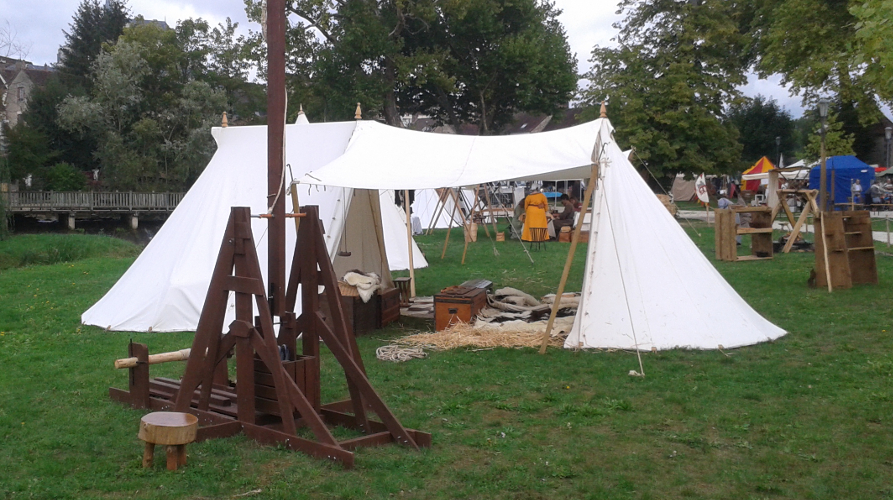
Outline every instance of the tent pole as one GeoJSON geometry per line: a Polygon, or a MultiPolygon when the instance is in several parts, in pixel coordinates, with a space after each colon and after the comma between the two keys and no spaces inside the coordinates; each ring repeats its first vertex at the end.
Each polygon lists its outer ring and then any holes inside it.
{"type": "MultiPolygon", "coordinates": [[[[452,225],[455,215],[456,207],[457,209],[455,202],[450,219],[448,225],[448,232],[446,237],[442,254],[441,259],[444,259],[447,248],[448,243],[451,232],[452,225]]],[[[452,192],[452,188],[448,188],[451,194],[452,192]]]]}
{"type": "MultiPolygon", "coordinates": [[[[460,210],[459,213],[463,228],[464,244],[463,254],[461,264],[464,265],[471,231],[471,223],[464,217],[464,212],[460,210]]],[[[461,188],[453,191],[454,199],[454,204],[458,205],[460,202],[459,196],[461,193],[461,188]]],[[[471,210],[473,211],[473,207],[471,210]]]]}
{"type": "MultiPolygon", "coordinates": [[[[564,291],[569,273],[580,236],[586,213],[589,207],[592,196],[598,177],[598,163],[593,163],[591,167],[592,171],[590,181],[585,192],[583,204],[581,208],[581,215],[578,223],[574,230],[569,251],[566,260],[555,299],[552,306],[548,322],[542,339],[542,343],[539,352],[541,354],[545,354],[550,338],[551,333],[564,291]]],[[[592,222],[594,222],[595,210],[593,206],[593,215],[591,219],[590,234],[593,231],[592,222]]]]}
{"type": "Polygon", "coordinates": [[[486,236],[490,238],[489,230],[483,216],[483,206],[480,202],[480,193],[481,187],[479,183],[475,190],[475,195],[474,206],[472,209],[471,216],[472,224],[474,220],[474,214],[476,213],[476,209],[480,206],[481,210],[480,211],[482,223],[483,227],[484,227],[486,236]]]}
{"type": "Polygon", "coordinates": [[[444,209],[445,205],[445,192],[442,191],[441,193],[438,193],[438,201],[436,205],[435,212],[435,216],[429,221],[429,225],[426,234],[430,235],[434,227],[436,227],[436,223],[444,209]]]}
{"type": "Polygon", "coordinates": [[[406,217],[406,223],[408,247],[410,283],[410,297],[415,298],[416,294],[414,274],[414,269],[413,252],[410,211],[409,198],[409,191],[404,189],[404,205],[406,217]]]}
{"type": "MultiPolygon", "coordinates": [[[[521,245],[523,250],[532,264],[534,264],[532,257],[524,244],[523,240],[520,239],[521,232],[518,232],[514,222],[513,215],[508,215],[509,211],[497,196],[497,200],[499,204],[498,207],[506,211],[508,221],[514,233],[517,233],[519,236],[519,242],[521,245]]],[[[514,208],[514,198],[512,207],[514,208]]]]}
{"type": "MultiPolygon", "coordinates": [[[[489,184],[485,184],[486,188],[485,196],[487,197],[487,206],[490,213],[490,217],[492,218],[492,222],[494,234],[498,233],[498,230],[496,221],[496,217],[493,211],[491,200],[491,187],[489,184]]],[[[486,222],[483,223],[486,225],[486,222]]]]}
{"type": "Polygon", "coordinates": [[[889,213],[885,213],[886,230],[887,244],[888,249],[891,246],[890,235],[889,213]]]}
{"type": "Polygon", "coordinates": [[[267,296],[273,316],[281,316],[284,311],[285,277],[285,228],[284,177],[286,93],[285,80],[285,7],[283,0],[271,0],[268,6],[267,29],[268,62],[267,85],[268,130],[267,137],[267,198],[266,203],[272,216],[268,221],[268,269],[267,296]]]}

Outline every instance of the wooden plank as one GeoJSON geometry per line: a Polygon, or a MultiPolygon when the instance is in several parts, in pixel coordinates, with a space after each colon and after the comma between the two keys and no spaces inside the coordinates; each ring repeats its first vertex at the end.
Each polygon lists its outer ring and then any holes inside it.
{"type": "Polygon", "coordinates": [[[346,468],[352,468],[354,464],[354,454],[336,445],[329,445],[312,441],[266,427],[250,424],[243,424],[243,431],[247,436],[260,443],[270,445],[279,444],[296,451],[300,451],[317,458],[332,460],[339,462],[346,468]]]}
{"type": "Polygon", "coordinates": [[[789,238],[783,249],[783,253],[789,253],[800,232],[801,228],[806,221],[808,216],[812,209],[811,205],[807,204],[804,208],[800,215],[789,236],[789,238]]]}
{"type": "Polygon", "coordinates": [[[773,258],[771,257],[761,257],[753,255],[740,255],[742,256],[738,256],[736,260],[740,262],[741,261],[751,261],[766,260],[770,260],[773,258]]]}
{"type": "Polygon", "coordinates": [[[750,227],[750,228],[737,228],[737,234],[741,235],[746,234],[770,234],[773,232],[773,228],[750,227]]]}

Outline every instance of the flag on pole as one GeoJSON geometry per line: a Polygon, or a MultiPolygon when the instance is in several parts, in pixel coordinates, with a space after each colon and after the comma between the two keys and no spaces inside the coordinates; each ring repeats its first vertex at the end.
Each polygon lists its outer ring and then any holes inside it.
{"type": "Polygon", "coordinates": [[[707,189],[705,177],[703,173],[696,179],[695,188],[697,196],[700,202],[705,205],[709,203],[709,197],[707,189]]]}

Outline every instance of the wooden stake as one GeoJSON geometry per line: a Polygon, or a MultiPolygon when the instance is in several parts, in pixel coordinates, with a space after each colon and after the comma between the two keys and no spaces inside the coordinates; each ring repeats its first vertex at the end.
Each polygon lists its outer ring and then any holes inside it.
{"type": "Polygon", "coordinates": [[[823,245],[823,250],[824,264],[826,275],[826,279],[829,293],[833,291],[832,280],[830,270],[829,259],[825,226],[824,215],[828,212],[821,212],[819,215],[820,220],[822,223],[821,234],[823,245]]]}
{"type": "MultiPolygon", "coordinates": [[[[570,247],[557,292],[555,300],[553,303],[539,353],[544,355],[548,344],[554,323],[565,288],[567,280],[581,232],[585,217],[596,183],[598,176],[598,164],[593,162],[591,178],[584,195],[584,200],[581,209],[579,222],[575,228],[570,247]]],[[[591,225],[595,217],[595,209],[593,206],[593,212],[590,225],[590,233],[594,229],[591,225]]],[[[578,315],[582,312],[578,310],[578,315]]]]}
{"type": "Polygon", "coordinates": [[[885,213],[886,230],[887,244],[888,249],[891,245],[890,232],[889,217],[889,213],[885,213]]]}
{"type": "Polygon", "coordinates": [[[404,189],[404,205],[406,217],[406,222],[408,245],[409,266],[410,280],[410,298],[415,298],[416,294],[414,274],[414,269],[413,252],[410,211],[409,196],[409,191],[404,189]]]}

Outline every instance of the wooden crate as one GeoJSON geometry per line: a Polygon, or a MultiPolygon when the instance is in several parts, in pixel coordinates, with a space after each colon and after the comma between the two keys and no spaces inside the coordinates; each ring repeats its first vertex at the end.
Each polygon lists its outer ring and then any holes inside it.
{"type": "MultiPolygon", "coordinates": [[[[305,356],[297,355],[295,360],[281,361],[288,377],[296,383],[303,391],[313,406],[318,409],[320,405],[320,399],[318,375],[318,358],[311,356],[305,356]]],[[[255,386],[255,406],[257,411],[282,417],[271,372],[259,358],[255,358],[254,380],[255,386]]],[[[300,418],[299,414],[295,410],[293,418],[300,418]]]]}
{"type": "Polygon", "coordinates": [[[487,303],[486,288],[459,286],[445,289],[434,296],[435,316],[435,327],[437,331],[441,331],[460,321],[469,323],[487,303]]]}
{"type": "Polygon", "coordinates": [[[738,261],[771,259],[773,254],[771,209],[767,207],[735,207],[731,209],[715,209],[715,255],[718,260],[729,261],[738,261]],[[737,236],[746,234],[751,236],[751,256],[739,256],[737,249],[737,236]],[[739,228],[734,216],[741,213],[751,213],[752,220],[748,228],[739,228]]]}
{"type": "Polygon", "coordinates": [[[380,297],[381,309],[380,318],[381,318],[379,327],[384,327],[391,323],[399,320],[400,314],[400,304],[401,302],[400,291],[397,287],[385,290],[380,290],[380,297]]]}

